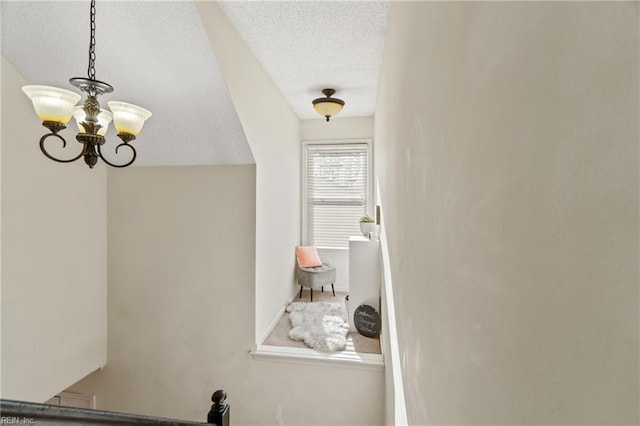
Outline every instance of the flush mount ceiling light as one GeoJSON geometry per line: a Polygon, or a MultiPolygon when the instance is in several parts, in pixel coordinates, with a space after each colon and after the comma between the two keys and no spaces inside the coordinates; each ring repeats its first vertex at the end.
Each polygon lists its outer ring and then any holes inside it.
{"type": "Polygon", "coordinates": [[[134,140],[142,128],[145,121],[151,116],[151,112],[138,106],[122,102],[107,102],[111,111],[101,108],[97,98],[101,94],[113,92],[113,87],[106,83],[95,79],[95,0],[92,0],[90,8],[90,36],[88,78],[70,78],[69,83],[88,95],[82,106],[74,106],[81,99],[81,95],[68,90],[47,86],[36,85],[22,87],[25,94],[32,100],[34,108],[43,125],[51,131],[40,138],[40,148],[44,155],[52,160],[63,163],[73,162],[83,157],[86,164],[92,169],[99,157],[107,164],[113,167],[125,167],[130,165],[136,160],[136,149],[128,143],[134,140]],[[76,136],[77,141],[83,145],[83,149],[76,157],[69,159],[58,159],[45,150],[44,143],[47,138],[54,137],[62,140],[62,148],[66,147],[66,140],[57,133],[64,129],[72,116],[76,119],[79,132],[76,136]],[[112,119],[120,139],[124,141],[115,147],[116,155],[120,147],[125,146],[131,150],[131,159],[123,164],[113,164],[103,157],[101,147],[105,142],[105,134],[112,119]]]}
{"type": "Polygon", "coordinates": [[[325,117],[327,122],[329,121],[331,117],[336,115],[341,112],[345,103],[342,99],[334,98],[330,97],[335,93],[334,89],[327,88],[322,90],[322,93],[327,97],[314,99],[312,102],[314,108],[320,115],[325,117]]]}

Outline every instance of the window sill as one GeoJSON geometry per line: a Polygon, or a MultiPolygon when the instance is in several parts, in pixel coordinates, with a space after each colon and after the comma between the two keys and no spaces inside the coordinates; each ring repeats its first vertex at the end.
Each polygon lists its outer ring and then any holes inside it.
{"type": "Polygon", "coordinates": [[[289,362],[349,368],[384,371],[384,365],[383,356],[379,354],[371,354],[348,352],[350,351],[330,353],[319,352],[311,349],[295,348],[276,346],[259,345],[251,354],[255,360],[263,360],[289,362]]]}

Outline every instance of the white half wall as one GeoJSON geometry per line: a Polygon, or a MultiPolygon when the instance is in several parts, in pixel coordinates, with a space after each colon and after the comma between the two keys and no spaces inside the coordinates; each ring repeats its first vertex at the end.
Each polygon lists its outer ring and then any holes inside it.
{"type": "Polygon", "coordinates": [[[74,392],[96,395],[96,408],[198,421],[206,419],[212,392],[217,389],[227,390],[233,425],[382,425],[383,372],[284,362],[254,360],[250,354],[254,344],[254,289],[256,190],[254,165],[237,166],[149,167],[118,170],[108,174],[109,250],[109,328],[108,365],[69,389],[74,392]]]}
{"type": "Polygon", "coordinates": [[[409,424],[638,424],[639,378],[639,115],[639,2],[393,2],[375,119],[376,156],[392,276],[409,424]]]}
{"type": "MultiPolygon", "coordinates": [[[[407,417],[401,361],[398,343],[397,316],[393,294],[393,287],[386,234],[383,219],[380,226],[380,236],[381,290],[381,342],[385,363],[385,424],[389,426],[402,426],[407,425],[407,417]]],[[[384,213],[383,206],[381,206],[382,215],[384,213]]]]}
{"type": "MultiPolygon", "coordinates": [[[[91,171],[82,160],[69,164],[56,163],[46,158],[39,150],[39,138],[49,131],[43,127],[21,87],[28,84],[8,61],[2,56],[2,160],[1,167],[2,197],[1,234],[2,256],[1,286],[2,350],[2,369],[1,398],[43,402],[103,365],[106,360],[106,243],[106,174],[104,165],[99,164],[91,171]]],[[[68,140],[68,149],[72,154],[80,152],[73,128],[60,132],[68,140]]]]}
{"type": "Polygon", "coordinates": [[[239,34],[216,2],[197,2],[198,9],[253,154],[256,164],[256,268],[255,272],[256,300],[255,344],[262,342],[274,322],[282,312],[294,289],[295,253],[294,249],[300,240],[300,121],[239,34]]]}

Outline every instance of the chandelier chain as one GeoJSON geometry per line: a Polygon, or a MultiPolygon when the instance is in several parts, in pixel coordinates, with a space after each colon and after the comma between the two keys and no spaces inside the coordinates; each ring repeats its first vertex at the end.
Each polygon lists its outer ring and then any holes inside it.
{"type": "Polygon", "coordinates": [[[95,0],[92,0],[90,10],[90,38],[89,55],[88,76],[90,80],[95,80],[95,57],[96,59],[95,50],[95,0]]]}

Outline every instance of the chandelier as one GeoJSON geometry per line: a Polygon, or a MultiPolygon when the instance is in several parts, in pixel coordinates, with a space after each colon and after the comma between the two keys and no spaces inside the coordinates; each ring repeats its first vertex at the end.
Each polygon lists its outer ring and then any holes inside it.
{"type": "Polygon", "coordinates": [[[46,157],[57,162],[68,163],[83,157],[86,164],[91,168],[97,163],[98,157],[111,167],[127,167],[136,160],[136,149],[129,143],[134,140],[141,130],[145,121],[152,115],[150,111],[129,103],[112,101],[108,102],[109,110],[101,108],[97,98],[103,94],[113,92],[113,86],[95,79],[95,0],[91,0],[90,13],[90,34],[88,78],[74,77],[68,82],[86,94],[86,98],[82,106],[76,105],[82,96],[71,91],[54,87],[38,85],[23,86],[22,90],[32,100],[34,108],[42,123],[51,133],[44,134],[40,140],[40,149],[46,157]],[[63,149],[67,143],[59,132],[65,129],[72,116],[75,118],[79,131],[75,138],[83,147],[81,152],[75,157],[68,159],[56,158],[45,149],[45,139],[52,137],[61,140],[63,149]],[[101,150],[109,124],[112,120],[122,142],[114,148],[116,155],[123,145],[131,151],[130,160],[120,164],[111,163],[103,156],[101,150]]]}
{"type": "Polygon", "coordinates": [[[322,90],[322,93],[326,96],[320,98],[314,99],[312,102],[314,108],[320,115],[325,117],[327,122],[329,122],[331,117],[336,115],[342,110],[344,105],[344,101],[340,99],[330,97],[335,93],[335,89],[327,88],[322,90]]]}

